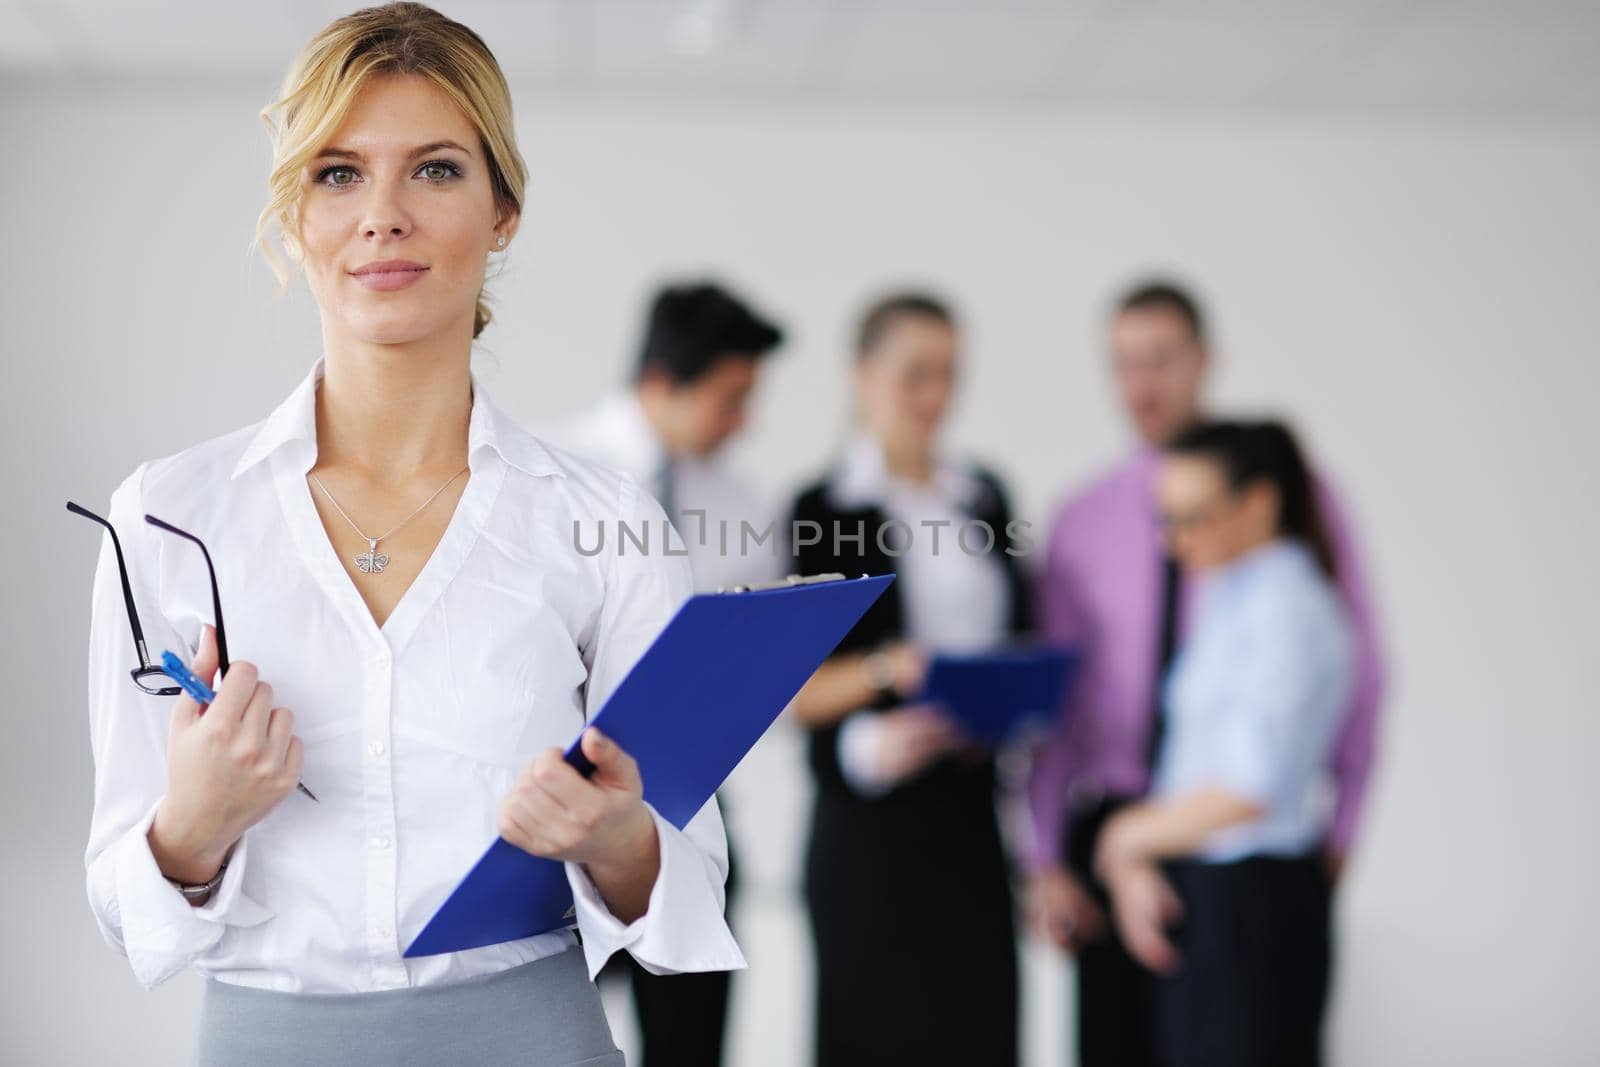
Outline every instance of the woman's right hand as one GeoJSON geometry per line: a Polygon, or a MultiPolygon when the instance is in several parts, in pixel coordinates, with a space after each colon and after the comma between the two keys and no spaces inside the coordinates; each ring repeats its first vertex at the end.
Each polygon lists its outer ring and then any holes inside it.
{"type": "Polygon", "coordinates": [[[960,748],[966,739],[953,721],[931,704],[902,705],[881,713],[876,718],[875,761],[878,780],[888,784],[898,784],[917,775],[941,757],[960,748]]]}
{"type": "MultiPolygon", "coordinates": [[[[147,838],[158,866],[165,876],[188,884],[203,883],[213,878],[244,831],[265,817],[294,787],[300,776],[303,755],[301,740],[293,735],[293,715],[288,708],[272,707],[272,687],[259,679],[255,665],[238,660],[230,665],[213,702],[203,707],[185,693],[176,699],[171,715],[168,744],[167,791],[158,808],[147,838]]],[[[217,672],[218,660],[214,630],[204,625],[191,671],[208,684],[217,672]]]]}

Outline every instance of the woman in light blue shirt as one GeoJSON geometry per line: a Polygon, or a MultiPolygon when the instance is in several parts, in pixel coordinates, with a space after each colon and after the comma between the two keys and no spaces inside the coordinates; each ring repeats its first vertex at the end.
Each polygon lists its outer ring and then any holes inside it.
{"type": "Polygon", "coordinates": [[[1305,463],[1291,434],[1278,422],[1227,423],[1194,426],[1167,446],[1156,490],[1171,553],[1201,586],[1185,641],[1163,685],[1161,744],[1150,798],[1114,816],[1101,838],[1095,865],[1111,892],[1115,921],[1132,955],[1158,974],[1156,1045],[1165,1064],[1317,1064],[1330,965],[1329,884],[1319,857],[1329,818],[1328,767],[1352,681],[1352,642],[1305,463]]]}

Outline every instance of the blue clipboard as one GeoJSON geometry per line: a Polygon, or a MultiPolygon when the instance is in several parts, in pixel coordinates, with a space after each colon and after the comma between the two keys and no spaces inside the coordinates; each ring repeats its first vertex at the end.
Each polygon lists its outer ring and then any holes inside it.
{"type": "Polygon", "coordinates": [[[973,739],[996,747],[1011,740],[1028,724],[1043,721],[1058,712],[1081,659],[1079,650],[1045,646],[1007,648],[976,654],[936,654],[926,673],[921,700],[940,705],[973,739]]]}
{"type": "MultiPolygon", "coordinates": [[[[814,672],[894,579],[890,575],[849,579],[833,575],[697,595],[686,601],[617,687],[591,722],[633,756],[640,768],[646,799],[666,820],[680,829],[701,809],[814,672]]],[[[497,838],[405,950],[405,958],[457,951],[519,939],[573,925],[575,910],[564,863],[527,853],[497,838]]],[[[587,777],[594,770],[575,740],[565,757],[587,777]]]]}

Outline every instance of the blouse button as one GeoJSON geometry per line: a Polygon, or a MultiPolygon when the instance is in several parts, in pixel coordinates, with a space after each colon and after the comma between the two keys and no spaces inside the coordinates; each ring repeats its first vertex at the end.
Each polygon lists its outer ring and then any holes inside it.
{"type": "Polygon", "coordinates": [[[383,741],[379,740],[375,740],[369,743],[369,752],[375,758],[382,757],[386,751],[386,747],[383,741]]]}
{"type": "Polygon", "coordinates": [[[381,833],[374,835],[371,842],[373,846],[378,849],[387,849],[391,842],[390,838],[387,834],[381,833]]]}

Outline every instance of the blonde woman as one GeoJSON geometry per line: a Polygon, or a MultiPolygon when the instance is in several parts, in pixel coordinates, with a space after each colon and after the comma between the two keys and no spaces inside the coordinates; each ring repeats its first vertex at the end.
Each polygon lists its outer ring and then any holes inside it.
{"type": "Polygon", "coordinates": [[[321,309],[322,351],[297,389],[260,423],[138,467],[112,495],[111,522],[123,541],[132,598],[151,650],[174,649],[207,681],[219,667],[211,586],[201,552],[142,521],[147,512],[197,536],[210,550],[233,657],[209,706],[130,683],[127,621],[116,554],[107,538],[97,571],[90,653],[91,731],[98,777],[87,859],[89,896],[102,931],[148,988],[191,966],[206,976],[195,1060],[201,1064],[332,1063],[621,1064],[591,978],[620,949],[657,973],[741,968],[744,961],[723,920],[726,843],[714,800],[680,832],[644,804],[638,767],[617,745],[589,728],[582,742],[598,773],[582,779],[559,756],[692,587],[682,557],[578,553],[573,524],[662,522],[661,507],[632,480],[542,444],[496,410],[468,367],[474,340],[490,321],[481,296],[487,263],[515,239],[525,183],[504,75],[478,35],[419,4],[401,3],[360,11],[331,23],[307,45],[266,111],[276,154],[257,239],[279,237],[321,309]],[[530,853],[564,861],[576,901],[575,928],[459,953],[405,960],[402,951],[496,832],[530,853]]]}

